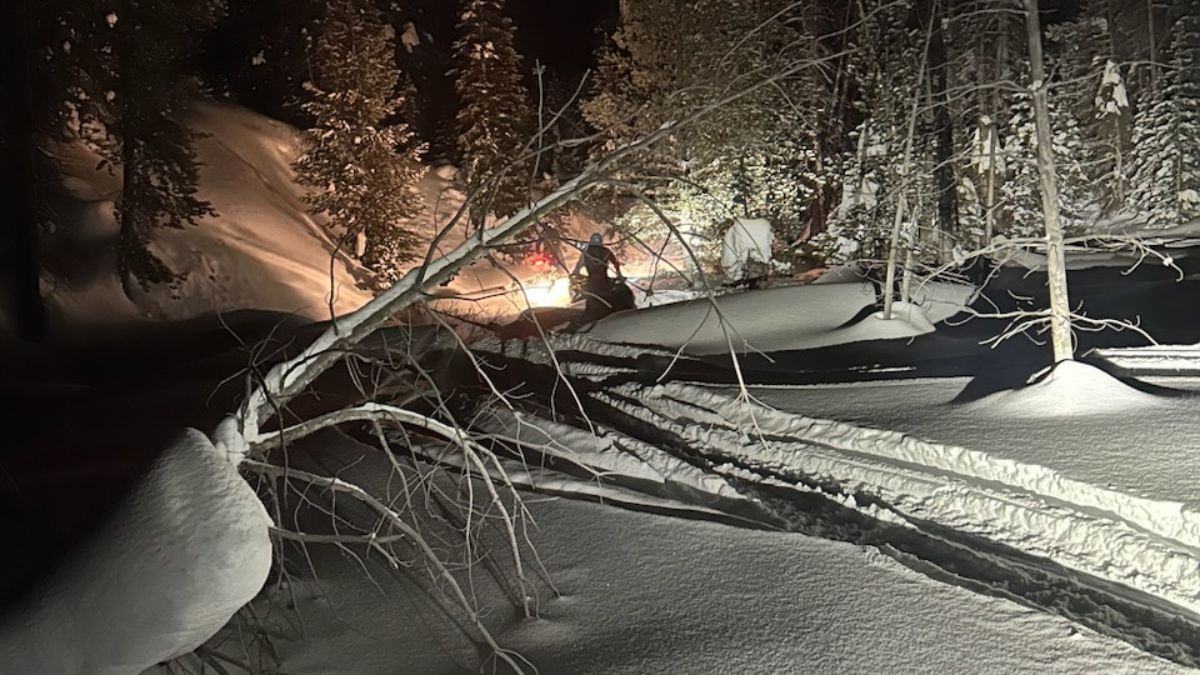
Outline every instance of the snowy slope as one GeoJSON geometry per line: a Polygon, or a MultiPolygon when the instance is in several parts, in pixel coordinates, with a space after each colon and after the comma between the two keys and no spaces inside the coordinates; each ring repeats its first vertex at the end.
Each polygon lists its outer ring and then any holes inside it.
{"type": "Polygon", "coordinates": [[[138,291],[132,303],[121,292],[110,247],[117,234],[111,199],[119,188],[119,178],[91,170],[94,160],[78,147],[60,148],[56,154],[67,171],[64,187],[82,204],[82,216],[58,236],[87,243],[100,268],[84,275],[76,268],[69,274],[49,281],[48,303],[63,322],[104,323],[135,318],[188,318],[210,312],[249,308],[290,312],[313,318],[328,318],[331,293],[334,311],[341,313],[359,306],[370,297],[356,287],[357,266],[345,256],[334,256],[335,245],[317,222],[307,215],[291,177],[290,164],[301,148],[296,130],[243,109],[222,105],[198,104],[186,122],[203,135],[196,144],[201,167],[199,197],[210,201],[218,214],[184,230],[162,229],[155,232],[154,249],[172,268],[189,276],[178,290],[158,286],[147,293],[138,291]]]}
{"type": "MultiPolygon", "coordinates": [[[[340,253],[322,218],[307,213],[290,166],[304,147],[298,130],[247,110],[225,104],[198,103],[185,122],[201,135],[195,146],[201,166],[198,197],[211,202],[218,215],[186,229],[158,229],[154,234],[154,250],[175,270],[189,275],[179,288],[155,287],[148,292],[136,291],[132,302],[121,292],[112,248],[118,233],[112,202],[120,190],[120,176],[96,169],[98,158],[80,146],[56,146],[52,155],[62,170],[64,198],[57,230],[47,241],[53,271],[43,282],[52,314],[62,323],[103,324],[137,319],[174,320],[239,309],[280,311],[320,320],[355,309],[370,298],[367,272],[352,258],[354,243],[340,253]]],[[[471,301],[457,303],[457,310],[488,314],[515,313],[527,308],[522,294],[514,289],[513,276],[531,282],[540,272],[519,262],[505,262],[501,269],[484,260],[463,271],[447,288],[433,289],[436,296],[468,295],[471,301]]],[[[416,188],[424,200],[425,210],[411,221],[398,223],[431,241],[460,211],[465,197],[455,186],[455,173],[450,166],[428,170],[416,188]]],[[[433,256],[450,250],[466,237],[465,223],[446,232],[433,256]]],[[[603,228],[583,215],[574,216],[567,230],[580,238],[603,228]]]]}

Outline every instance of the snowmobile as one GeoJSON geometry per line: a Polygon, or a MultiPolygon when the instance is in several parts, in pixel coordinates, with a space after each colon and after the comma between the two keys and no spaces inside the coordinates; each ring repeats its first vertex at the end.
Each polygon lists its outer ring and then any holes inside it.
{"type": "Polygon", "coordinates": [[[594,295],[587,290],[587,277],[583,275],[572,275],[570,279],[570,287],[572,302],[586,301],[585,318],[589,320],[597,320],[615,312],[636,308],[633,292],[623,278],[609,278],[607,288],[594,295]]]}

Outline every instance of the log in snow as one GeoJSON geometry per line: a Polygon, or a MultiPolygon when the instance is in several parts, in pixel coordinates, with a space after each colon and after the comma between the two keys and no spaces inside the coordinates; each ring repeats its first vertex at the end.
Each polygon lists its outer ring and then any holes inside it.
{"type": "Polygon", "coordinates": [[[154,665],[192,651],[214,635],[264,585],[271,563],[270,518],[254,492],[201,432],[189,430],[164,453],[104,527],[72,557],[72,561],[0,623],[0,673],[72,675],[135,675],[154,665]]]}

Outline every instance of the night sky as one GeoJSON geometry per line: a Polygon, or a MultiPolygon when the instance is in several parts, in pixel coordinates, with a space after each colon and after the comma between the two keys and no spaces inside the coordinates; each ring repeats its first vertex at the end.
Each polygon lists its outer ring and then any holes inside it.
{"type": "Polygon", "coordinates": [[[619,12],[619,0],[509,0],[509,10],[518,26],[518,47],[530,62],[536,58],[568,81],[572,81],[593,65],[596,50],[602,43],[604,36],[615,27],[619,12]]]}

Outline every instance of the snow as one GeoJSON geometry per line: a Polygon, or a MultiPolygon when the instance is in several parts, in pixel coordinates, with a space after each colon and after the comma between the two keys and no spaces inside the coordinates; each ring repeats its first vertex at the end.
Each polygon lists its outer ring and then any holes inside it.
{"type": "MultiPolygon", "coordinates": [[[[1052,615],[1006,600],[931,580],[870,549],[796,534],[731,527],[701,519],[682,519],[524,493],[524,498],[538,529],[529,531],[539,558],[562,595],[556,596],[543,585],[537,593],[537,619],[519,619],[491,574],[476,573],[473,587],[479,602],[497,609],[482,615],[498,639],[546,673],[746,672],[959,672],[969,663],[971,672],[1154,673],[1184,672],[1180,667],[1052,615]]],[[[414,575],[389,573],[377,563],[361,563],[328,547],[311,547],[282,594],[297,601],[295,612],[259,610],[277,624],[272,633],[285,673],[369,675],[403,672],[459,672],[477,670],[479,655],[414,575]]],[[[377,495],[388,495],[386,460],[368,449],[350,450],[326,434],[319,455],[343,477],[367,485],[377,495]]],[[[235,627],[209,645],[237,658],[245,658],[235,627]]],[[[479,542],[479,551],[502,544],[493,539],[479,542]]]]}
{"type": "Polygon", "coordinates": [[[414,22],[409,21],[404,23],[402,33],[400,37],[401,44],[408,53],[413,53],[415,49],[421,45],[421,38],[414,22]]]}
{"type": "MultiPolygon", "coordinates": [[[[1180,469],[1194,464],[1194,448],[1200,445],[1200,431],[1193,421],[1198,413],[1196,397],[1159,397],[1146,406],[1143,396],[1130,395],[1132,406],[1128,412],[1117,410],[1092,415],[1030,416],[1024,406],[1015,406],[1015,415],[1002,410],[985,414],[985,407],[959,401],[970,382],[964,378],[939,379],[778,388],[753,388],[756,399],[778,409],[911,434],[935,443],[971,448],[1001,462],[1040,466],[1074,482],[1164,505],[1146,512],[1148,521],[1179,522],[1182,517],[1195,529],[1200,508],[1200,473],[1180,469]]],[[[1111,394],[1112,382],[1103,382],[1111,394]]]]}
{"type": "Polygon", "coordinates": [[[64,568],[0,623],[0,672],[66,675],[133,675],[160,662],[186,654],[205,642],[262,589],[271,565],[272,545],[268,535],[269,517],[255,493],[199,431],[190,430],[164,452],[121,507],[64,568]]]}
{"type": "Polygon", "coordinates": [[[111,254],[103,253],[104,236],[116,235],[111,196],[120,186],[120,178],[94,169],[95,164],[79,147],[60,147],[56,154],[68,171],[64,185],[81,204],[85,217],[69,226],[65,236],[90,245],[104,266],[101,273],[49,279],[48,304],[60,323],[105,324],[141,318],[178,319],[245,308],[291,312],[308,318],[328,318],[331,278],[334,285],[333,310],[338,313],[350,311],[370,298],[357,287],[358,266],[344,254],[334,256],[335,246],[321,225],[308,215],[291,177],[290,165],[300,148],[296,130],[245,110],[223,105],[199,104],[188,118],[188,126],[205,135],[196,142],[201,169],[198,196],[211,202],[219,215],[184,229],[161,228],[154,233],[154,248],[172,268],[189,276],[178,290],[161,285],[127,300],[119,285],[111,254]]]}
{"type": "Polygon", "coordinates": [[[770,221],[761,219],[736,218],[726,233],[723,243],[721,257],[721,266],[728,278],[736,280],[747,278],[751,273],[751,263],[763,263],[769,269],[773,262],[772,251],[773,231],[770,221]]]}
{"type": "MultiPolygon", "coordinates": [[[[605,440],[609,447],[621,447],[627,455],[614,464],[611,454],[567,434],[560,426],[527,419],[504,430],[508,435],[525,435],[533,448],[545,445],[538,435],[558,439],[578,450],[567,458],[592,467],[612,480],[617,476],[683,485],[713,497],[729,497],[713,479],[726,477],[811,490],[803,481],[779,483],[778,475],[802,477],[881,500],[897,515],[915,524],[933,522],[959,532],[971,532],[1073,569],[1163,598],[1178,606],[1200,611],[1200,503],[1185,495],[1199,494],[1194,473],[1177,471],[1189,460],[1190,436],[1171,433],[1195,417],[1196,399],[1155,397],[1118,381],[1090,365],[1064,362],[1035,385],[954,406],[942,382],[885,386],[862,383],[833,387],[754,389],[752,399],[780,406],[784,412],[746,402],[735,389],[722,396],[679,383],[656,386],[620,385],[590,395],[655,429],[679,438],[717,464],[711,472],[697,472],[667,454],[618,434],[605,440]],[[904,434],[902,430],[937,430],[929,440],[904,434]],[[645,467],[630,466],[632,456],[645,467]]],[[[553,348],[572,352],[569,373],[601,382],[624,373],[611,358],[629,347],[593,344],[599,361],[578,356],[589,350],[586,337],[556,338],[553,348]]],[[[539,361],[540,348],[522,354],[539,361]]]]}
{"type": "Polygon", "coordinates": [[[728,352],[730,340],[738,352],[754,350],[770,351],[789,350],[869,340],[911,337],[932,331],[932,325],[959,312],[972,290],[967,286],[937,283],[925,284],[914,293],[915,306],[901,306],[891,322],[874,315],[855,321],[857,312],[874,303],[874,293],[870,284],[857,281],[848,283],[829,283],[777,288],[717,297],[715,302],[728,324],[724,327],[707,297],[649,309],[615,315],[600,322],[588,335],[607,341],[683,348],[691,354],[710,354],[728,352]]]}
{"type": "Polygon", "coordinates": [[[1147,500],[1072,480],[1040,465],[1014,462],[964,448],[932,443],[894,432],[780,412],[676,383],[652,387],[623,386],[614,393],[639,404],[634,407],[614,397],[608,403],[654,426],[689,440],[693,446],[729,456],[737,478],[759,480],[778,474],[822,477],[848,491],[873,495],[903,519],[941,523],[956,530],[973,532],[1087,573],[1136,588],[1194,610],[1200,610],[1200,564],[1192,552],[1200,547],[1200,514],[1178,503],[1147,500]],[[759,467],[770,469],[759,477],[759,467]]]}
{"type": "Polygon", "coordinates": [[[1000,391],[971,402],[967,409],[984,416],[1035,417],[1063,418],[1068,417],[1135,413],[1143,408],[1159,404],[1161,399],[1133,388],[1123,383],[1094,366],[1074,361],[1066,361],[1058,364],[1037,381],[1019,389],[1000,391]]]}

